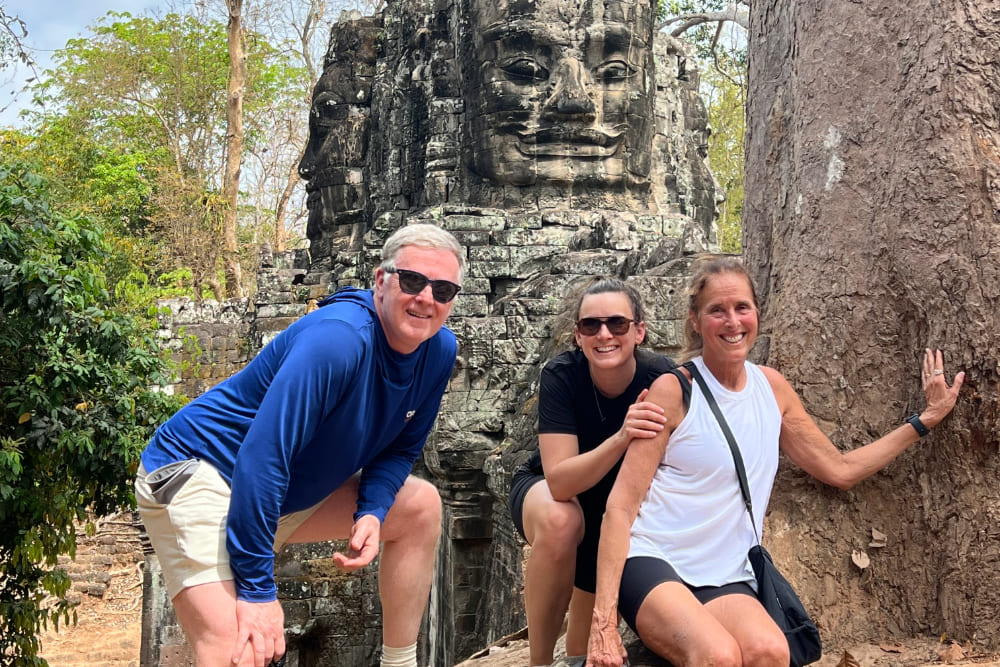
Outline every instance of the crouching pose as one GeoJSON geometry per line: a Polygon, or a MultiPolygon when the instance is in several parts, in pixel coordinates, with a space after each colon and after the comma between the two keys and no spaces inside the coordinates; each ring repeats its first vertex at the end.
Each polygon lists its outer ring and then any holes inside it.
{"type": "Polygon", "coordinates": [[[451,234],[433,225],[404,226],[386,241],[372,290],[343,289],[280,334],[241,371],[188,404],[159,428],[143,453],[135,487],[139,509],[162,568],[168,593],[200,666],[241,665],[263,667],[284,654],[283,610],[275,595],[274,554],[287,543],[348,539],[347,553],[335,554],[335,563],[348,572],[369,564],[380,551],[379,588],[383,613],[383,665],[415,667],[418,629],[428,598],[440,525],[440,499],[433,485],[408,475],[433,424],[456,357],[456,338],[442,325],[452,308],[465,268],[464,250],[451,234]]]}
{"type": "Polygon", "coordinates": [[[525,593],[531,665],[549,665],[568,607],[569,611],[566,647],[569,656],[585,654],[595,587],[597,547],[605,504],[629,442],[654,437],[663,428],[662,408],[644,400],[647,389],[658,376],[674,367],[671,359],[638,349],[646,334],[642,303],[636,289],[620,280],[600,277],[572,297],[568,308],[573,324],[573,340],[577,348],[554,357],[543,369],[539,398],[539,449],[513,476],[510,495],[510,512],[519,531],[532,546],[526,568],[525,593]]]}
{"type": "Polygon", "coordinates": [[[682,367],[683,380],[672,374],[661,376],[652,386],[646,400],[664,407],[666,426],[653,437],[632,441],[609,498],[600,539],[596,598],[591,627],[587,665],[594,667],[621,667],[625,653],[618,632],[618,610],[648,648],[678,667],[703,665],[789,667],[789,650],[786,638],[755,597],[755,578],[746,555],[760,533],[777,468],[779,448],[793,462],[821,481],[844,490],[880,470],[947,416],[955,404],[965,373],[956,374],[952,387],[947,384],[941,351],[925,350],[921,369],[926,405],[923,411],[876,441],[848,452],[839,451],[809,417],[795,391],[777,370],[749,363],[747,357],[758,333],[758,306],[752,282],[739,261],[727,258],[712,260],[695,273],[690,291],[685,357],[692,359],[716,400],[738,444],[746,469],[756,525],[752,525],[743,502],[732,455],[726,439],[699,386],[682,367]]]}

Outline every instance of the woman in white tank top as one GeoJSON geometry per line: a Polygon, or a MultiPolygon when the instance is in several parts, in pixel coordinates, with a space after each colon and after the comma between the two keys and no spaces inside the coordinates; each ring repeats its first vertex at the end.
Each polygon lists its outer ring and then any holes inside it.
{"type": "Polygon", "coordinates": [[[732,457],[724,438],[696,383],[686,407],[680,380],[668,373],[653,383],[646,400],[664,407],[667,425],[655,438],[632,441],[607,504],[599,548],[596,597],[586,665],[594,667],[621,667],[625,653],[617,628],[619,609],[646,646],[678,667],[697,665],[788,667],[789,651],[785,636],[756,599],[754,578],[746,556],[761,529],[777,466],[779,447],[790,460],[821,481],[845,490],[884,467],[950,413],[965,376],[959,372],[950,388],[945,380],[942,352],[924,351],[922,378],[927,404],[923,412],[876,441],[848,452],[839,451],[806,413],[798,396],[778,371],[746,361],[758,332],[758,306],[753,284],[741,263],[731,258],[710,259],[695,274],[690,288],[685,357],[693,357],[733,431],[746,466],[757,524],[753,527],[743,505],[732,457]]]}

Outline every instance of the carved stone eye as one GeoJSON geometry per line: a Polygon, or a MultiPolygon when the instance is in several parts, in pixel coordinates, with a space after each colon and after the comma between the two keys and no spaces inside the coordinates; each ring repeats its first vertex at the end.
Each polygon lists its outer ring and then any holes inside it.
{"type": "Polygon", "coordinates": [[[500,67],[506,74],[512,78],[527,81],[546,81],[549,77],[549,71],[533,59],[521,57],[509,61],[500,65],[500,67]]]}
{"type": "Polygon", "coordinates": [[[341,110],[336,99],[326,94],[321,94],[316,97],[310,110],[310,114],[314,123],[320,127],[328,127],[332,126],[341,114],[341,110]]]}
{"type": "Polygon", "coordinates": [[[625,61],[616,59],[604,62],[593,70],[595,80],[607,82],[618,81],[623,81],[635,74],[639,70],[625,61]]]}

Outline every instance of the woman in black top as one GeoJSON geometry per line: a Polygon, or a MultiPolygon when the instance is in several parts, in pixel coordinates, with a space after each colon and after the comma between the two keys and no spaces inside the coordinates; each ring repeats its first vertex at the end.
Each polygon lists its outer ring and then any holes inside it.
{"type": "Polygon", "coordinates": [[[668,358],[637,349],[645,337],[644,313],[637,290],[618,279],[597,278],[580,293],[573,309],[575,350],[562,353],[548,363],[542,373],[539,401],[539,450],[513,474],[510,496],[511,515],[518,529],[532,547],[525,576],[525,603],[528,619],[530,665],[549,665],[567,608],[569,613],[566,647],[567,655],[585,655],[594,600],[597,549],[605,503],[630,439],[655,437],[663,427],[663,411],[659,406],[643,401],[649,385],[659,376],[676,365],[668,358]]]}

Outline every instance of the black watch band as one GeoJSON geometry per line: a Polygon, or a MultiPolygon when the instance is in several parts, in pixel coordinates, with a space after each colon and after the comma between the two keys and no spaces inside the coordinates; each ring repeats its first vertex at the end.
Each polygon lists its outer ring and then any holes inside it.
{"type": "Polygon", "coordinates": [[[907,418],[906,422],[910,424],[916,431],[921,438],[929,434],[930,430],[919,418],[919,413],[915,413],[907,418]]]}

